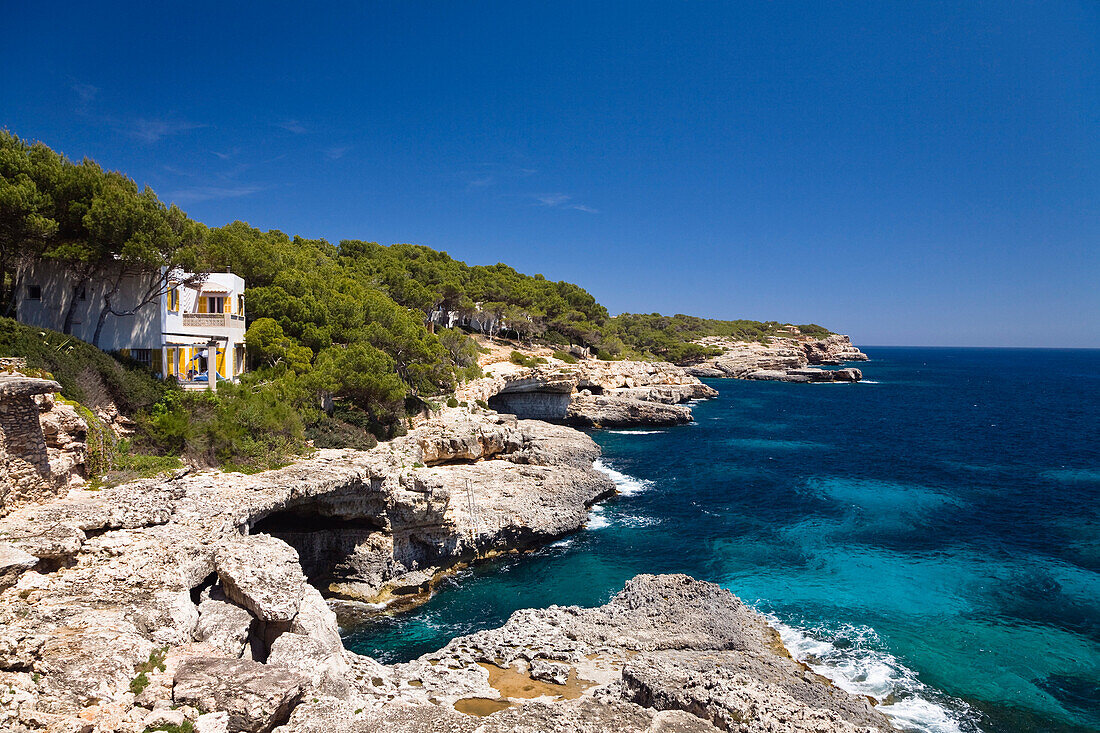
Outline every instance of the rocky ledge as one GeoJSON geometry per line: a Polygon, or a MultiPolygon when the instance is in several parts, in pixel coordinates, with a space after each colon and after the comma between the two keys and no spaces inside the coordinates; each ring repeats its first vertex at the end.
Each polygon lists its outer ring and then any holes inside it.
{"type": "Polygon", "coordinates": [[[0,520],[0,730],[140,731],[176,717],[172,708],[229,712],[229,730],[265,730],[303,694],[349,695],[348,666],[334,615],[321,593],[380,604],[424,598],[441,572],[479,557],[534,546],[582,527],[590,504],[614,491],[613,483],[591,465],[600,452],[588,436],[569,428],[493,414],[449,410],[409,434],[368,452],[324,450],[285,468],[252,476],[208,471],[132,483],[98,492],[78,489],[41,504],[18,507],[0,520]]]}
{"type": "Polygon", "coordinates": [[[681,367],[661,362],[583,360],[575,364],[558,363],[535,367],[523,367],[507,362],[492,364],[486,368],[486,377],[469,383],[459,390],[458,399],[473,401],[481,400],[497,411],[531,419],[545,420],[586,427],[668,426],[692,422],[692,413],[686,402],[717,396],[717,392],[681,367]]]}
{"type": "Polygon", "coordinates": [[[763,618],[720,587],[682,575],[638,575],[606,605],[597,608],[559,607],[516,611],[503,627],[458,638],[442,649],[406,664],[383,666],[362,661],[352,667],[360,681],[359,696],[343,702],[323,700],[300,704],[279,733],[319,733],[331,731],[464,731],[486,733],[513,731],[790,731],[892,731],[889,723],[866,699],[847,694],[790,657],[776,633],[763,618]]]}
{"type": "Polygon", "coordinates": [[[813,382],[854,382],[862,380],[862,372],[857,368],[824,369],[820,366],[838,366],[847,362],[868,360],[868,356],[853,345],[848,336],[832,335],[822,339],[808,339],[804,337],[777,337],[769,339],[767,343],[731,341],[727,339],[712,337],[702,339],[697,343],[722,349],[722,354],[686,368],[687,372],[697,377],[732,378],[808,383],[813,382]]]}

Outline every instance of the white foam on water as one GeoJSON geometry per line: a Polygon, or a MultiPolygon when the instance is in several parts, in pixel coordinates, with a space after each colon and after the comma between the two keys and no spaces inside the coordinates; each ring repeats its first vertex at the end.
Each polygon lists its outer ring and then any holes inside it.
{"type": "Polygon", "coordinates": [[[634,515],[624,515],[618,518],[618,523],[626,527],[645,527],[659,524],[661,520],[657,517],[634,515]]]}
{"type": "Polygon", "coordinates": [[[606,475],[613,481],[619,494],[629,496],[645,490],[651,487],[652,483],[646,480],[638,479],[618,471],[606,464],[602,460],[598,459],[593,462],[593,467],[606,475]]]}
{"type": "Polygon", "coordinates": [[[603,506],[596,505],[589,511],[587,526],[588,530],[596,530],[605,528],[610,526],[610,521],[603,514],[603,506]]]}
{"type": "Polygon", "coordinates": [[[651,435],[664,433],[666,431],[660,430],[608,430],[607,433],[626,435],[651,435]]]}
{"type": "Polygon", "coordinates": [[[961,701],[949,700],[920,681],[914,671],[908,668],[892,655],[878,648],[878,637],[870,627],[845,626],[833,633],[807,632],[779,621],[775,616],[767,615],[768,621],[779,632],[784,644],[792,656],[849,693],[871,697],[879,703],[876,709],[890,717],[901,730],[922,733],[961,733],[975,728],[962,725],[971,715],[968,707],[961,701]],[[840,646],[829,641],[829,637],[846,640],[840,646]]]}
{"type": "Polygon", "coordinates": [[[869,380],[863,379],[856,383],[869,384],[878,384],[881,382],[874,380],[869,380]]]}

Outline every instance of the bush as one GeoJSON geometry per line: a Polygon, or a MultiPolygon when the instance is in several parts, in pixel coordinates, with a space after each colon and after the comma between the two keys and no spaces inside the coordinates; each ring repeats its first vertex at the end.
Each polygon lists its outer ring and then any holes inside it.
{"type": "Polygon", "coordinates": [[[351,448],[361,450],[368,450],[376,446],[378,441],[373,433],[362,427],[343,420],[337,417],[321,413],[320,417],[313,423],[306,428],[305,434],[308,439],[312,441],[316,448],[351,448]]]}
{"type": "Polygon", "coordinates": [[[540,365],[546,365],[548,362],[544,357],[528,356],[518,351],[513,350],[510,355],[509,361],[514,364],[526,367],[534,367],[540,365]]]}
{"type": "Polygon", "coordinates": [[[459,402],[456,397],[452,397],[448,398],[446,405],[450,408],[455,408],[459,407],[459,402]]]}
{"type": "Polygon", "coordinates": [[[170,392],[148,411],[135,416],[136,430],[135,445],[159,455],[181,455],[197,464],[250,472],[284,464],[286,456],[303,452],[305,448],[305,429],[303,416],[285,396],[278,381],[259,384],[220,383],[217,392],[170,392]]]}
{"type": "Polygon", "coordinates": [[[147,369],[128,360],[120,360],[74,337],[45,329],[30,327],[8,318],[0,318],[0,356],[25,356],[29,369],[46,371],[62,386],[62,395],[93,410],[113,403],[125,416],[153,405],[170,389],[169,385],[153,376],[147,369]]]}
{"type": "Polygon", "coordinates": [[[566,362],[567,363],[573,364],[578,362],[577,357],[572,354],[568,352],[559,350],[554,352],[553,356],[558,359],[566,362]]]}

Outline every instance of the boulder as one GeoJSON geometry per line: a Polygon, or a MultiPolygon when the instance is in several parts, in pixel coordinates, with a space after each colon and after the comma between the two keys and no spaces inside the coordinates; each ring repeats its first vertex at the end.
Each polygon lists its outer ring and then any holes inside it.
{"type": "Polygon", "coordinates": [[[211,599],[201,601],[198,607],[199,618],[195,633],[196,640],[208,643],[232,658],[238,658],[242,656],[252,622],[254,618],[249,611],[232,603],[211,599]]]}
{"type": "Polygon", "coordinates": [[[0,591],[5,589],[15,584],[22,573],[38,564],[38,558],[7,543],[0,543],[0,591]]]}
{"type": "Polygon", "coordinates": [[[285,721],[301,696],[306,681],[303,676],[284,667],[263,664],[249,660],[237,660],[214,658],[191,658],[181,663],[177,669],[173,685],[173,701],[179,705],[190,705],[200,710],[227,712],[229,733],[266,733],[285,721]]]}
{"type": "Polygon", "coordinates": [[[260,621],[288,623],[297,616],[307,583],[299,562],[298,553],[286,543],[269,535],[260,534],[245,537],[219,547],[215,557],[216,571],[228,599],[252,612],[260,621]]]}

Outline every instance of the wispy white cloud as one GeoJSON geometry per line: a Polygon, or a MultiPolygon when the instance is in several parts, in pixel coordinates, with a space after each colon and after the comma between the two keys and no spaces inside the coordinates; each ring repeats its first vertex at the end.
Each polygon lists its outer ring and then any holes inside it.
{"type": "Polygon", "coordinates": [[[484,188],[492,185],[497,181],[494,175],[486,175],[467,181],[467,187],[472,189],[479,188],[484,188]]]}
{"type": "Polygon", "coordinates": [[[157,142],[165,137],[201,128],[208,127],[208,125],[164,118],[140,118],[132,120],[115,122],[115,125],[125,133],[143,142],[150,143],[157,142]]]}
{"type": "Polygon", "coordinates": [[[236,156],[240,153],[240,149],[237,146],[227,151],[222,152],[218,151],[211,151],[213,155],[217,157],[222,160],[228,160],[236,156]]]}
{"type": "Polygon", "coordinates": [[[517,180],[526,178],[538,172],[531,168],[519,168],[512,166],[489,163],[483,163],[470,170],[461,171],[457,174],[465,183],[467,190],[475,190],[498,186],[505,186],[517,180]]]}
{"type": "Polygon", "coordinates": [[[324,150],[324,156],[329,160],[337,160],[341,158],[354,147],[346,144],[342,146],[333,146],[324,150]]]}
{"type": "Polygon", "coordinates": [[[256,185],[245,184],[232,186],[199,186],[181,189],[172,193],[169,197],[176,204],[190,204],[203,201],[224,198],[237,198],[251,195],[261,191],[264,187],[256,185]]]}
{"type": "Polygon", "coordinates": [[[581,211],[587,213],[599,213],[597,209],[586,205],[573,202],[573,197],[567,194],[561,193],[550,193],[546,194],[536,194],[532,197],[537,201],[539,205],[549,208],[566,209],[581,211]]]}
{"type": "Polygon", "coordinates": [[[307,132],[307,128],[300,122],[297,120],[291,119],[278,122],[273,124],[277,127],[294,134],[303,134],[307,132]]]}
{"type": "Polygon", "coordinates": [[[535,199],[544,206],[551,207],[557,207],[562,205],[569,201],[571,197],[569,195],[558,193],[553,194],[536,194],[535,199]]]}

